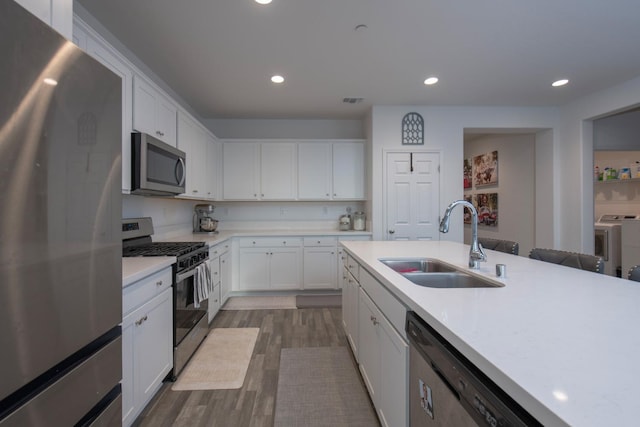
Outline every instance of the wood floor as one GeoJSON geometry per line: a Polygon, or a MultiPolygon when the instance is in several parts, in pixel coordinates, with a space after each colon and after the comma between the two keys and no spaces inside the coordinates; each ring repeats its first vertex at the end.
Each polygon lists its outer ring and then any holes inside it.
{"type": "MultiPolygon", "coordinates": [[[[135,426],[219,426],[229,427],[242,426],[269,427],[273,426],[280,357],[280,348],[335,346],[348,346],[342,326],[340,308],[313,308],[315,309],[220,311],[216,316],[212,324],[213,328],[259,327],[260,331],[249,368],[242,388],[235,390],[171,391],[171,383],[164,383],[162,388],[136,421],[135,426]]],[[[357,366],[353,360],[353,368],[357,371],[357,366]]]]}

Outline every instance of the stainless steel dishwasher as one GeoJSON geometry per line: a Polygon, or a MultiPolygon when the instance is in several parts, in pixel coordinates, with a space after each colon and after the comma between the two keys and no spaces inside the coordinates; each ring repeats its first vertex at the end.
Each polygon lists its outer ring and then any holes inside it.
{"type": "Polygon", "coordinates": [[[407,312],[406,330],[410,343],[410,377],[409,381],[410,415],[410,427],[433,426],[462,427],[469,426],[542,426],[538,422],[432,328],[413,312],[407,312]]]}

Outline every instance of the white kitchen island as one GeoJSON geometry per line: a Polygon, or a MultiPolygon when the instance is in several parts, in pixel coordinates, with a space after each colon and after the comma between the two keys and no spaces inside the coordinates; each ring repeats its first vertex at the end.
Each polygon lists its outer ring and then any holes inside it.
{"type": "Polygon", "coordinates": [[[636,393],[640,376],[640,331],[640,285],[635,282],[488,250],[488,259],[478,271],[467,269],[469,246],[454,242],[386,241],[348,241],[341,243],[352,257],[409,309],[414,311],[532,415],[546,426],[570,425],[574,426],[639,425],[636,393]],[[414,284],[380,262],[380,258],[423,257],[434,258],[505,285],[497,288],[443,289],[423,287],[414,284]],[[495,263],[506,264],[506,278],[498,279],[495,274],[495,263]]]}

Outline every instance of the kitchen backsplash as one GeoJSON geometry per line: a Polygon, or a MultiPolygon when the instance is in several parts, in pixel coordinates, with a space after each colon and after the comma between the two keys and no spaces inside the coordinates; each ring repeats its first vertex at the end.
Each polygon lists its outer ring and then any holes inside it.
{"type": "MultiPolygon", "coordinates": [[[[345,213],[348,207],[353,212],[364,210],[364,202],[212,202],[215,207],[213,217],[219,221],[218,230],[240,230],[244,229],[259,230],[269,229],[274,230],[338,230],[338,217],[345,213]]],[[[123,218],[142,217],[149,216],[153,218],[155,232],[154,239],[159,240],[178,236],[192,232],[193,206],[202,202],[167,198],[163,198],[123,195],[123,203],[122,214],[123,218]]]]}

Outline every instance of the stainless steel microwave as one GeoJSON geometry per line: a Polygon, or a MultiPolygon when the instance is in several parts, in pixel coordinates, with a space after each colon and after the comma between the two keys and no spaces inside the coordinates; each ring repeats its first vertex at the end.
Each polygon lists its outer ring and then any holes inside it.
{"type": "Polygon", "coordinates": [[[185,153],[145,133],[132,133],[131,139],[132,143],[132,194],[159,196],[170,196],[185,193],[186,170],[185,153]]]}

